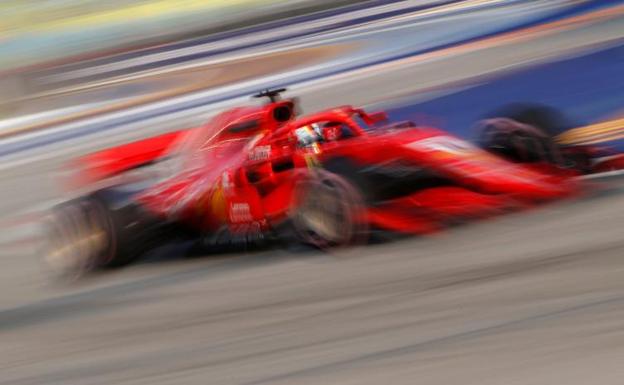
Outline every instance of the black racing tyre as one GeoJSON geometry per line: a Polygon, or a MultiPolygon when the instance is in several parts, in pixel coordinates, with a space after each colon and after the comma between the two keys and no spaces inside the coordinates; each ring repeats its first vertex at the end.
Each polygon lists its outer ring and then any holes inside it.
{"type": "Polygon", "coordinates": [[[86,197],[67,202],[53,208],[45,223],[45,234],[43,254],[43,259],[46,266],[56,276],[64,278],[75,278],[95,269],[106,265],[115,258],[117,246],[117,241],[113,223],[104,206],[94,198],[86,197]]]}
{"type": "Polygon", "coordinates": [[[572,168],[584,171],[590,160],[575,152],[560,146],[555,139],[558,135],[575,126],[570,118],[553,108],[536,104],[514,104],[500,109],[478,123],[479,143],[482,148],[513,161],[523,163],[546,162],[565,168],[572,168]]]}
{"type": "Polygon", "coordinates": [[[44,247],[42,252],[45,265],[56,276],[63,278],[76,278],[97,269],[119,267],[128,264],[147,251],[151,246],[155,237],[147,230],[139,216],[126,207],[114,211],[106,199],[104,193],[94,193],[94,194],[61,204],[53,208],[45,223],[44,247]]]}
{"type": "Polygon", "coordinates": [[[278,227],[278,237],[288,243],[295,243],[307,245],[320,249],[325,249],[349,246],[365,242],[368,235],[368,224],[365,217],[366,212],[362,195],[351,183],[341,176],[319,168],[298,182],[295,188],[294,196],[288,220],[278,227]]]}

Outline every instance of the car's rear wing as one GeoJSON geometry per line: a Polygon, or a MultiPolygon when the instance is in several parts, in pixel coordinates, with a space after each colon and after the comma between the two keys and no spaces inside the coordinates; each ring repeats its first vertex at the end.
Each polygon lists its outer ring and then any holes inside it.
{"type": "Polygon", "coordinates": [[[74,169],[78,171],[71,177],[70,183],[75,187],[98,182],[118,175],[131,170],[151,164],[165,155],[182,134],[186,133],[189,130],[181,130],[106,149],[73,160],[70,165],[74,169]]]}

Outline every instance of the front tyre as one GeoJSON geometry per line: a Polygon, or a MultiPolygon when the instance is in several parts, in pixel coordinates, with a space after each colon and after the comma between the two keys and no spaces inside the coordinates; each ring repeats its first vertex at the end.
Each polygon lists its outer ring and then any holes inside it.
{"type": "Polygon", "coordinates": [[[288,241],[293,241],[321,249],[333,248],[353,245],[366,241],[368,226],[365,216],[366,211],[361,193],[345,179],[338,175],[322,170],[315,170],[311,175],[298,182],[296,186],[291,210],[287,224],[283,230],[282,237],[286,236],[288,241]]]}
{"type": "Polygon", "coordinates": [[[571,119],[556,109],[537,104],[524,104],[520,103],[504,107],[489,116],[491,117],[481,121],[478,126],[479,134],[479,143],[484,149],[515,162],[528,163],[544,162],[566,169],[573,169],[584,173],[590,171],[591,167],[590,156],[584,148],[577,146],[564,146],[557,142],[557,136],[569,129],[578,126],[571,119]]]}

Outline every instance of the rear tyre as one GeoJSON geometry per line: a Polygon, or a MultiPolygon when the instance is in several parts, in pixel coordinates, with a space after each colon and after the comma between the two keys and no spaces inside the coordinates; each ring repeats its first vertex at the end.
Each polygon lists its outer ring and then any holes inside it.
{"type": "Polygon", "coordinates": [[[106,210],[99,202],[91,198],[80,198],[55,207],[47,220],[43,254],[43,259],[46,266],[54,275],[63,278],[77,278],[87,272],[106,265],[115,258],[117,240],[113,227],[113,223],[106,210]]]}
{"type": "Polygon", "coordinates": [[[53,208],[46,225],[43,255],[44,263],[53,274],[61,278],[77,278],[93,270],[123,266],[131,262],[162,241],[166,235],[159,223],[146,216],[133,204],[110,204],[112,192],[103,190],[88,196],[67,202],[53,208]]]}
{"type": "Polygon", "coordinates": [[[349,246],[365,242],[368,234],[368,228],[365,213],[364,202],[362,196],[356,188],[341,176],[322,170],[315,170],[313,174],[297,183],[289,219],[280,227],[280,238],[290,243],[294,242],[320,249],[325,249],[349,246]]]}

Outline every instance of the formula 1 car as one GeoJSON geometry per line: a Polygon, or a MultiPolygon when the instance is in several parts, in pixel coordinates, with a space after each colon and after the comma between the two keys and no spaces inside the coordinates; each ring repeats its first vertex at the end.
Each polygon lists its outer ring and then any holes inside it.
{"type": "Polygon", "coordinates": [[[171,133],[102,151],[79,159],[80,171],[77,177],[82,184],[107,183],[104,187],[52,208],[44,260],[60,274],[77,275],[96,268],[124,265],[173,237],[191,237],[207,249],[240,244],[249,245],[276,241],[305,244],[322,249],[346,246],[366,241],[371,232],[377,229],[402,233],[428,233],[459,219],[490,215],[496,212],[569,196],[579,190],[579,182],[571,176],[591,170],[591,151],[581,146],[562,147],[534,120],[527,119],[535,109],[509,117],[495,117],[481,122],[480,147],[435,128],[419,126],[410,121],[390,123],[384,112],[369,113],[350,106],[343,106],[298,118],[297,99],[281,99],[282,90],[266,91],[254,96],[270,99],[265,105],[235,108],[218,115],[202,127],[171,133]]]}

